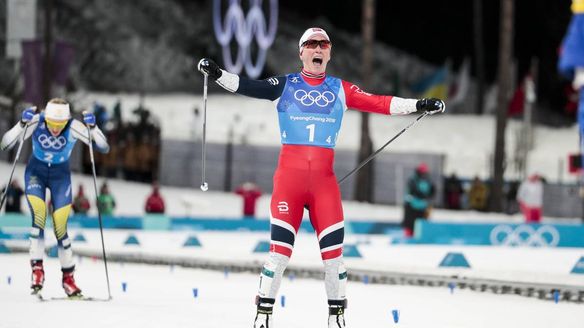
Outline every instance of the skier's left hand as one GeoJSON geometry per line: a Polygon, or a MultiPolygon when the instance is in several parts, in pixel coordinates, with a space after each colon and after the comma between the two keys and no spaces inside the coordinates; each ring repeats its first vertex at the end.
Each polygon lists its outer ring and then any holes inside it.
{"type": "Polygon", "coordinates": [[[444,112],[445,110],[445,104],[442,100],[435,98],[424,98],[417,101],[416,106],[417,110],[426,112],[431,115],[438,113],[444,112]]]}
{"type": "Polygon", "coordinates": [[[91,128],[93,128],[96,124],[96,118],[94,114],[90,112],[86,111],[84,111],[83,114],[83,122],[88,126],[91,128]]]}

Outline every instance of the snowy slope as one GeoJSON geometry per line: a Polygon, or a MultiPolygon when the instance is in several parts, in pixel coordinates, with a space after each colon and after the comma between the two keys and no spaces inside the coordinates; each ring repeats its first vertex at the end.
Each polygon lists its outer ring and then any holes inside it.
{"type": "MultiPolygon", "coordinates": [[[[20,328],[33,327],[61,328],[65,319],[68,325],[79,325],[90,328],[115,327],[133,328],[154,327],[202,327],[206,328],[251,327],[255,313],[254,299],[259,278],[254,274],[230,274],[226,277],[223,272],[186,269],[175,267],[134,265],[114,263],[110,264],[110,277],[113,300],[109,302],[71,302],[57,301],[40,303],[28,294],[28,280],[29,270],[26,255],[0,255],[0,312],[0,327],[20,328]],[[122,283],[126,283],[126,291],[122,291],[122,283]],[[196,299],[192,289],[197,289],[196,299]],[[6,283],[9,276],[12,283],[6,283]]],[[[447,288],[426,288],[403,286],[369,285],[350,282],[347,289],[350,305],[346,313],[347,327],[462,328],[514,328],[518,327],[545,328],[553,327],[572,328],[581,327],[584,317],[581,305],[561,302],[556,304],[531,298],[456,290],[451,294],[447,288]],[[397,325],[392,318],[392,309],[400,312],[397,325]]],[[[274,326],[280,328],[326,327],[326,300],[323,283],[317,280],[285,279],[280,290],[285,299],[284,307],[279,297],[275,309],[274,326]]],[[[87,296],[108,297],[102,262],[85,260],[78,265],[77,280],[87,296]]],[[[59,284],[58,261],[49,259],[46,264],[47,276],[45,293],[47,297],[64,295],[59,284]]]]}

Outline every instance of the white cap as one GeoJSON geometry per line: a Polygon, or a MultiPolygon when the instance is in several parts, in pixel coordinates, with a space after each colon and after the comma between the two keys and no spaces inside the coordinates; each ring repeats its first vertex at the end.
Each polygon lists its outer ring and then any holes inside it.
{"type": "Polygon", "coordinates": [[[45,110],[45,118],[56,121],[64,121],[70,119],[71,115],[70,114],[70,108],[69,104],[60,104],[49,102],[46,107],[45,110]]]}
{"type": "Polygon", "coordinates": [[[317,27],[313,27],[307,29],[302,36],[299,41],[299,49],[301,49],[303,43],[310,39],[315,35],[319,34],[323,36],[326,40],[330,41],[330,39],[326,31],[321,28],[317,27]]]}

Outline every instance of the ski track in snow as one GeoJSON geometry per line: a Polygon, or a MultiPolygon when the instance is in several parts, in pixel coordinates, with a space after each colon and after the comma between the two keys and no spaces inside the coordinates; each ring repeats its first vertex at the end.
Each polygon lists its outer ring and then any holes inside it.
{"type": "MultiPolygon", "coordinates": [[[[29,294],[29,268],[27,255],[0,255],[0,327],[12,328],[42,326],[59,328],[65,325],[79,325],[90,328],[115,327],[132,328],[155,327],[252,327],[255,308],[253,303],[259,276],[252,274],[226,274],[216,271],[208,271],[165,266],[153,266],[113,263],[109,264],[113,301],[107,302],[50,301],[42,303],[29,294]],[[193,288],[197,288],[198,298],[194,297],[193,288]],[[121,286],[125,281],[127,288],[125,293],[121,286]],[[11,284],[6,283],[11,276],[11,284]]],[[[455,289],[452,295],[447,288],[371,285],[349,281],[348,289],[349,307],[346,313],[347,327],[367,327],[502,328],[518,328],[581,327],[584,317],[583,306],[571,303],[557,303],[510,295],[499,295],[455,289]],[[400,321],[395,325],[390,312],[395,309],[400,311],[400,321]]],[[[307,279],[284,279],[280,292],[285,298],[285,306],[281,307],[281,297],[277,299],[274,327],[281,328],[326,327],[327,308],[324,287],[322,281],[307,279]]],[[[78,265],[76,279],[86,296],[107,297],[103,262],[84,259],[78,265]]],[[[65,295],[60,286],[60,273],[57,260],[49,259],[45,263],[46,275],[44,295],[48,297],[65,295]]]]}

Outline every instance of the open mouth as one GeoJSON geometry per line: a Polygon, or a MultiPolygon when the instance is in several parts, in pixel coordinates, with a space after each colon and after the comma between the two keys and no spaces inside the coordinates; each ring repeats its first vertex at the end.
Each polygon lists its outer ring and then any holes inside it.
{"type": "Polygon", "coordinates": [[[54,136],[58,136],[62,131],[62,129],[49,129],[50,133],[54,136]]]}
{"type": "Polygon", "coordinates": [[[315,58],[311,61],[315,64],[321,65],[323,62],[322,58],[315,58]]]}

